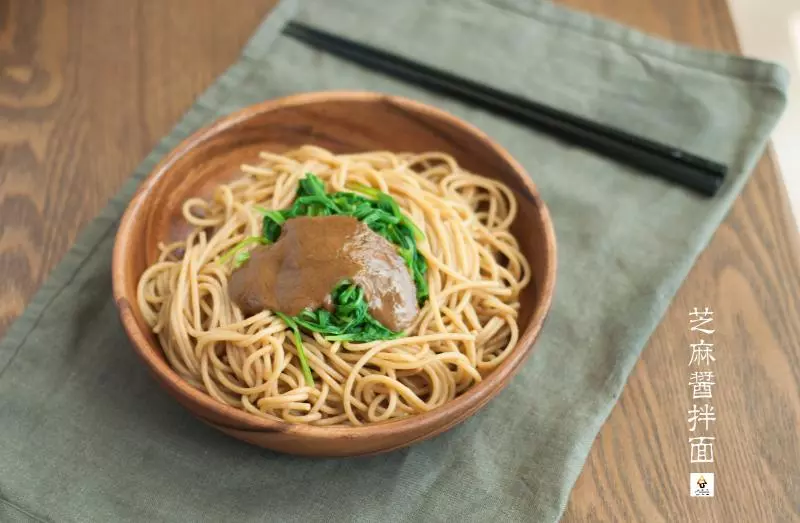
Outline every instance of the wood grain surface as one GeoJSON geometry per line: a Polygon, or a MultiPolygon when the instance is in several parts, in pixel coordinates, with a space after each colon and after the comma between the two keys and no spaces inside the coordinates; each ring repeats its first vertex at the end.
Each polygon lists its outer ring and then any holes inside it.
{"type": "MultiPolygon", "coordinates": [[[[800,249],[785,190],[770,154],[764,156],[746,189],[692,271],[645,350],[613,412],[600,433],[570,499],[563,521],[722,522],[800,521],[800,249]],[[709,306],[713,311],[717,383],[711,402],[716,410],[714,464],[690,464],[688,409],[693,405],[688,384],[690,344],[698,340],[689,328],[689,310],[709,306]],[[689,471],[716,473],[716,496],[712,499],[689,498],[689,471]]],[[[0,295],[0,334],[18,316],[51,269],[73,242],[77,233],[102,207],[142,158],[171,127],[197,96],[232,62],[273,1],[251,0],[234,9],[224,0],[191,0],[106,2],[99,0],[4,0],[0,2],[0,295]]],[[[656,35],[711,49],[738,52],[737,40],[724,0],[564,0],[566,4],[623,22],[656,35]]]]}

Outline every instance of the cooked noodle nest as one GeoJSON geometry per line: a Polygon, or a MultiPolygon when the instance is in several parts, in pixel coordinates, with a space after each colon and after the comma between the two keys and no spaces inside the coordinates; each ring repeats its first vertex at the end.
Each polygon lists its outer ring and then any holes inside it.
{"type": "Polygon", "coordinates": [[[355,426],[399,419],[430,411],[461,395],[504,361],[518,341],[519,296],[530,280],[530,267],[509,229],[518,211],[514,195],[503,183],[461,169],[453,157],[444,153],[398,154],[384,151],[339,155],[313,145],[280,154],[262,152],[257,165],[242,165],[242,177],[218,186],[210,199],[190,198],[183,204],[182,213],[192,230],[184,240],[159,246],[159,259],[144,272],[138,284],[137,302],[144,319],[156,335],[169,365],[185,381],[221,402],[255,415],[298,424],[355,426]],[[425,234],[416,245],[428,264],[429,298],[402,338],[364,343],[329,341],[318,333],[303,332],[303,347],[314,375],[314,387],[306,385],[289,328],[270,310],[246,318],[228,296],[228,280],[234,268],[232,262],[219,258],[247,237],[261,235],[262,215],[254,208],[281,209],[291,206],[301,178],[308,172],[316,174],[330,192],[347,191],[355,182],[387,193],[425,234]]]}

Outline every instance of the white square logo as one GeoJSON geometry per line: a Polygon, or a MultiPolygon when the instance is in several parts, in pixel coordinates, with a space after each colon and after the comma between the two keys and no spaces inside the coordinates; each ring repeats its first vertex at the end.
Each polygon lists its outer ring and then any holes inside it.
{"type": "Polygon", "coordinates": [[[690,497],[714,497],[714,473],[690,473],[690,497]]]}

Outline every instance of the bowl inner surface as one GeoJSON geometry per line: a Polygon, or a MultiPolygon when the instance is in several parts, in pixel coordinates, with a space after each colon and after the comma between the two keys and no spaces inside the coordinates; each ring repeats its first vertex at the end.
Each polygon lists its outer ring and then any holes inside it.
{"type": "MultiPolygon", "coordinates": [[[[532,267],[532,282],[522,293],[519,320],[521,342],[515,351],[530,349],[522,344],[532,342],[543,318],[542,309],[548,306],[552,289],[554,254],[546,251],[552,242],[552,230],[547,212],[532,186],[522,181],[516,169],[521,169],[507,154],[495,148],[490,140],[451,117],[422,105],[386,96],[328,96],[298,97],[303,103],[261,104],[220,121],[174,151],[145,183],[128,211],[132,218],[122,241],[127,243],[122,293],[130,304],[137,323],[147,341],[149,356],[165,361],[157,341],[139,314],[136,302],[136,286],[145,269],[158,258],[158,242],[166,242],[182,236],[187,232],[181,216],[181,206],[187,198],[200,195],[208,196],[216,185],[240,175],[240,164],[259,162],[258,153],[262,151],[281,152],[308,144],[323,147],[335,153],[350,153],[378,150],[397,152],[415,152],[438,151],[452,155],[461,166],[475,173],[505,182],[515,193],[519,211],[511,230],[532,267]]],[[[256,424],[264,422],[257,417],[244,413],[256,424]]]]}

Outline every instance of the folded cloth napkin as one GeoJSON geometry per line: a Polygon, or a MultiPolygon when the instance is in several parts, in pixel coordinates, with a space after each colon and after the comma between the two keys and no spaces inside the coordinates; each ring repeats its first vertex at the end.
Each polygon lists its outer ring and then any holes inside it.
{"type": "Polygon", "coordinates": [[[67,521],[486,521],[554,521],[559,519],[596,434],[612,408],[638,355],[689,269],[741,189],[785,104],[786,73],[776,65],[686,48],[649,37],[624,27],[546,3],[517,0],[405,0],[397,3],[366,0],[284,1],[272,12],[249,42],[239,61],[202,95],[172,133],[147,157],[124,188],[80,237],[0,345],[0,520],[67,521]],[[292,93],[329,89],[373,90],[399,94],[439,106],[479,126],[509,150],[528,169],[553,214],[559,250],[558,283],[552,311],[534,353],[508,388],[477,415],[440,437],[388,455],[353,459],[306,459],[277,454],[241,443],[203,425],[166,395],[134,355],[119,323],[110,288],[110,257],[118,221],[136,186],[166,152],[203,124],[244,105],[292,93]],[[344,62],[280,35],[282,26],[293,16],[307,23],[397,52],[406,56],[732,165],[732,173],[717,197],[707,199],[461,103],[430,94],[344,62]]]}

